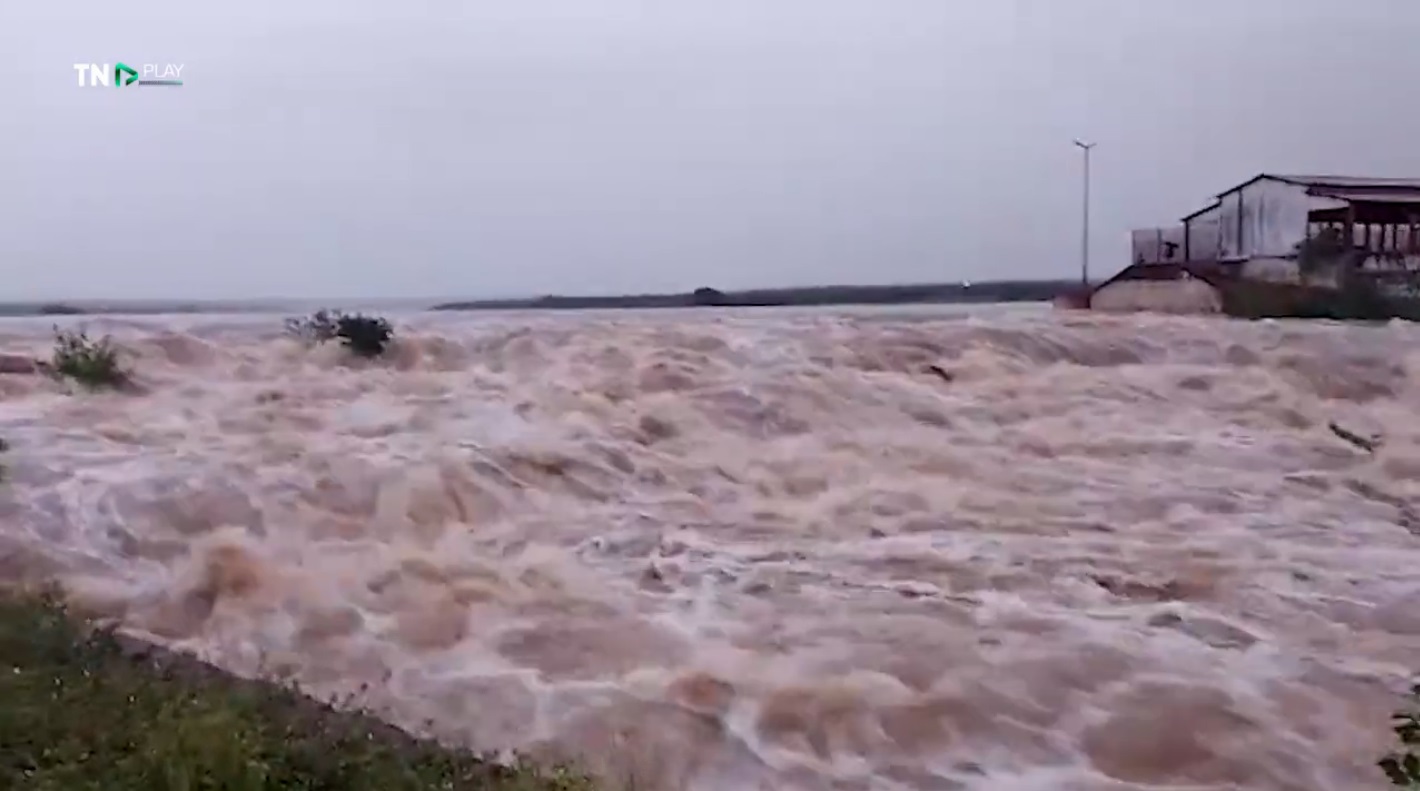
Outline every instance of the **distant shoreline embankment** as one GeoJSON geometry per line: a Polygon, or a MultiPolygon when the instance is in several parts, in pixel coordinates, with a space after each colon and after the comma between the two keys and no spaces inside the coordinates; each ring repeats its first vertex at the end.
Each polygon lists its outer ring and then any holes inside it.
{"type": "Polygon", "coordinates": [[[204,306],[187,303],[175,302],[171,303],[135,304],[99,304],[76,305],[65,303],[0,303],[0,317],[16,318],[46,316],[123,315],[190,314],[220,312],[231,309],[221,305],[204,306]]]}
{"type": "Polygon", "coordinates": [[[872,286],[825,286],[727,291],[703,287],[692,292],[609,296],[546,296],[530,299],[476,300],[438,304],[431,309],[440,311],[578,309],[625,309],[715,307],[773,307],[851,305],[898,305],[952,303],[980,303],[1049,301],[1079,289],[1079,282],[1059,280],[1023,280],[872,286]]]}
{"type": "Polygon", "coordinates": [[[1063,280],[1004,280],[990,281],[895,285],[846,285],[723,291],[706,287],[679,293],[584,296],[553,295],[531,298],[448,301],[420,300],[417,307],[409,304],[413,300],[263,300],[241,301],[89,300],[0,303],[0,317],[111,315],[302,312],[324,303],[369,303],[369,310],[390,309],[384,302],[402,303],[400,309],[444,311],[517,310],[632,309],[712,307],[771,307],[1026,302],[1042,302],[1079,291],[1079,282],[1063,280]]]}

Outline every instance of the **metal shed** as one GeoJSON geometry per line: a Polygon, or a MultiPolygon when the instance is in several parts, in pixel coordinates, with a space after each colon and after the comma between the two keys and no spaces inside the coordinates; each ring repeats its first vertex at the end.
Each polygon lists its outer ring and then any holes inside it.
{"type": "Polygon", "coordinates": [[[1219,260],[1290,256],[1321,227],[1332,227],[1364,249],[1420,254],[1414,242],[1420,240],[1413,228],[1420,223],[1420,179],[1380,178],[1262,174],[1217,195],[1220,231],[1219,260]]]}

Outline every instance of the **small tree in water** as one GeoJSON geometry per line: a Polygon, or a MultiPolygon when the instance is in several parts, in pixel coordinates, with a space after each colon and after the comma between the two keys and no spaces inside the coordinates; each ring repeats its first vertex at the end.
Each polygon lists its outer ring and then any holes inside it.
{"type": "Polygon", "coordinates": [[[66,332],[55,327],[56,345],[50,366],[55,375],[72,379],[91,389],[123,387],[129,383],[130,377],[119,362],[119,351],[108,335],[96,341],[90,340],[84,332],[66,332]]]}
{"type": "Polygon", "coordinates": [[[320,343],[334,339],[337,333],[337,321],[340,314],[323,308],[306,318],[290,318],[286,320],[286,333],[292,337],[309,344],[320,343]]]}
{"type": "Polygon", "coordinates": [[[355,355],[367,358],[378,357],[386,351],[395,334],[391,325],[385,318],[360,314],[346,314],[340,311],[320,310],[309,317],[297,319],[288,319],[286,323],[287,334],[309,344],[318,344],[337,339],[355,355]]]}
{"type": "Polygon", "coordinates": [[[337,322],[337,335],[345,347],[358,356],[369,358],[377,357],[384,353],[393,337],[393,331],[389,322],[381,317],[368,317],[360,314],[340,316],[337,322]]]}

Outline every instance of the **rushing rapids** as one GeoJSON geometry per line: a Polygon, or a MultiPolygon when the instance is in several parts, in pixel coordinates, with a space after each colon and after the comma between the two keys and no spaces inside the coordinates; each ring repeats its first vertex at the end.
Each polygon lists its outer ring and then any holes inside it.
{"type": "MultiPolygon", "coordinates": [[[[1010,312],[977,315],[772,312],[405,316],[390,360],[352,363],[335,347],[308,349],[279,336],[279,319],[202,317],[89,320],[131,350],[142,393],[67,395],[62,385],[38,376],[0,376],[0,434],[11,442],[0,503],[0,580],[61,581],[83,605],[136,635],[204,657],[237,673],[291,677],[319,696],[353,697],[400,725],[480,749],[575,757],[592,770],[642,789],[1317,789],[1375,789],[1394,696],[1420,664],[1420,329],[1010,312]],[[1374,454],[1337,438],[1329,422],[1384,437],[1374,454]]],[[[0,324],[0,351],[47,354],[49,323],[21,319],[0,324]]]]}

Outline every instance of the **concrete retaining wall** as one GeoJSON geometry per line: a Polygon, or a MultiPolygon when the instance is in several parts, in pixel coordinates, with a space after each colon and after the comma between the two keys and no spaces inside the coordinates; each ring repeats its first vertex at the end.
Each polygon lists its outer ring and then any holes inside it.
{"type": "Polygon", "coordinates": [[[1177,280],[1122,280],[1108,285],[1095,292],[1090,301],[1090,307],[1095,310],[1114,312],[1133,312],[1144,311],[1175,314],[1214,314],[1222,312],[1222,299],[1217,289],[1202,280],[1194,279],[1177,280]]]}

